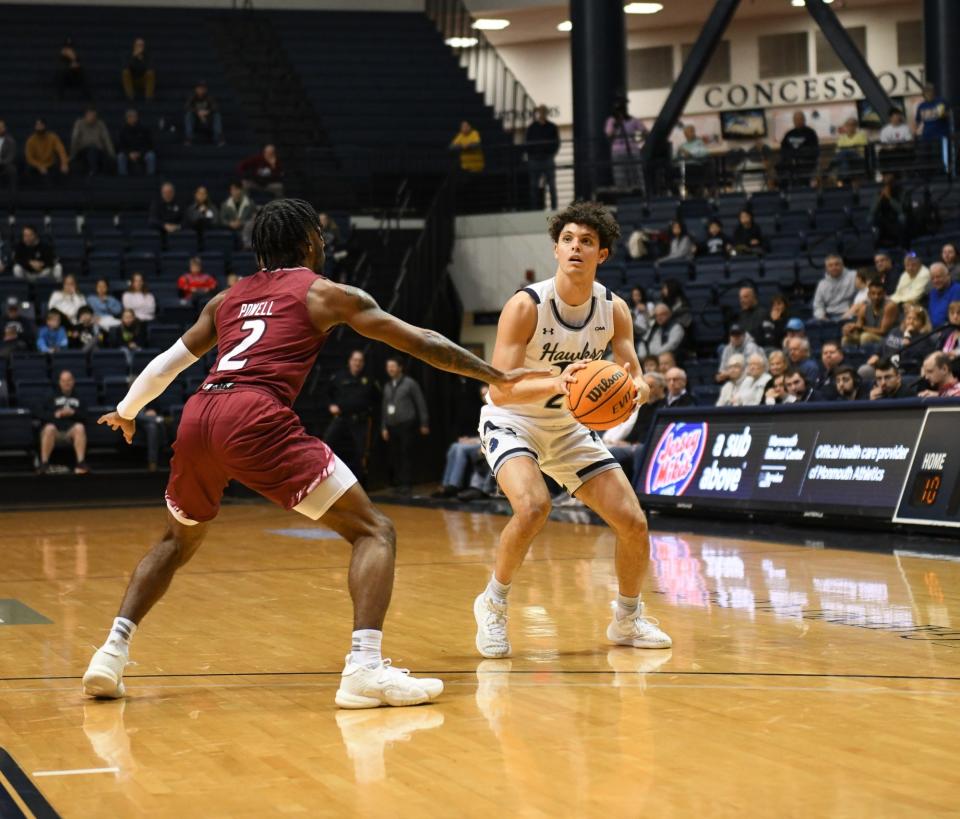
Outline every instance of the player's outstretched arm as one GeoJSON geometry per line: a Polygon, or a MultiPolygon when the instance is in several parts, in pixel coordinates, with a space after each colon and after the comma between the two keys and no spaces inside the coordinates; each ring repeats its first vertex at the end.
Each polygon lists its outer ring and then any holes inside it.
{"type": "Polygon", "coordinates": [[[116,411],[105,414],[98,419],[98,424],[108,424],[112,430],[120,430],[128,444],[132,443],[135,432],[135,418],[143,408],[160,395],[181,372],[194,363],[216,344],[215,312],[224,297],[220,294],[207,303],[196,323],[171,347],[151,360],[131,385],[125,397],[118,403],[116,411]]]}

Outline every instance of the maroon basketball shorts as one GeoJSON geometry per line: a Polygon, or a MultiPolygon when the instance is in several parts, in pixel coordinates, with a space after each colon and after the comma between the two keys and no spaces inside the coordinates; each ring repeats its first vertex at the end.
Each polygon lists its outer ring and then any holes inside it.
{"type": "Polygon", "coordinates": [[[209,521],[217,516],[223,492],[229,480],[234,479],[288,510],[296,508],[314,518],[318,517],[357,480],[325,443],[307,434],[295,412],[270,395],[256,390],[237,389],[220,392],[196,394],[189,399],[184,409],[173,448],[170,477],[165,495],[168,508],[180,522],[187,524],[209,521]],[[321,485],[329,490],[322,499],[310,494],[321,485]],[[309,494],[311,502],[298,508],[309,494]]]}

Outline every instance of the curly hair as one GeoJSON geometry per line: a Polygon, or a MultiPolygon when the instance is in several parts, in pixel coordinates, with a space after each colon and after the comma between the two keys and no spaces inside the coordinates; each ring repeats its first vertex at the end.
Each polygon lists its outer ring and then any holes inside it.
{"type": "Polygon", "coordinates": [[[571,223],[587,227],[597,232],[601,249],[610,249],[621,236],[620,227],[611,212],[601,203],[594,201],[577,201],[572,203],[563,210],[550,217],[548,221],[548,232],[555,244],[558,240],[564,226],[571,223]]]}
{"type": "Polygon", "coordinates": [[[305,253],[309,244],[311,231],[318,231],[319,215],[308,202],[298,199],[277,199],[265,204],[254,220],[252,235],[252,246],[262,269],[272,270],[299,266],[303,264],[305,253]]]}

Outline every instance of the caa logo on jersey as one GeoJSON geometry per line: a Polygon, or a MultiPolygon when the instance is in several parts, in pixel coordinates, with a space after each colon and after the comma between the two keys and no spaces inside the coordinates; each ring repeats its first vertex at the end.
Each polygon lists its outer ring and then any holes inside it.
{"type": "Polygon", "coordinates": [[[645,484],[646,493],[651,495],[682,496],[692,481],[704,454],[707,438],[708,424],[704,422],[697,423],[672,423],[667,426],[656,445],[649,463],[645,484]]]}

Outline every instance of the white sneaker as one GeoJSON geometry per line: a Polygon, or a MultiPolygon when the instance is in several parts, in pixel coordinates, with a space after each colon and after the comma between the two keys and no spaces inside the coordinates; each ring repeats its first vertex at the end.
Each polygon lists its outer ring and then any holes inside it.
{"type": "Polygon", "coordinates": [[[511,646],[507,634],[507,603],[501,604],[489,599],[483,591],[474,601],[474,613],[477,625],[476,646],[480,654],[487,659],[499,659],[509,656],[511,652],[511,646]]]}
{"type": "Polygon", "coordinates": [[[120,649],[106,646],[97,650],[93,656],[82,680],[84,695],[100,698],[117,699],[125,696],[125,688],[122,678],[124,669],[130,662],[128,655],[120,649]]]}
{"type": "Polygon", "coordinates": [[[642,602],[638,605],[636,612],[621,619],[617,619],[616,601],[612,605],[614,611],[612,620],[607,629],[607,638],[612,642],[618,645],[624,645],[636,648],[661,649],[669,648],[673,645],[671,638],[660,629],[657,619],[643,616],[644,606],[642,602]]]}
{"type": "Polygon", "coordinates": [[[351,654],[345,657],[345,667],[342,673],[341,684],[335,698],[336,703],[340,708],[352,709],[375,708],[382,705],[399,706],[410,706],[432,701],[443,692],[443,682],[438,679],[411,677],[409,670],[392,667],[390,659],[383,660],[380,665],[371,668],[353,663],[351,654]]]}

